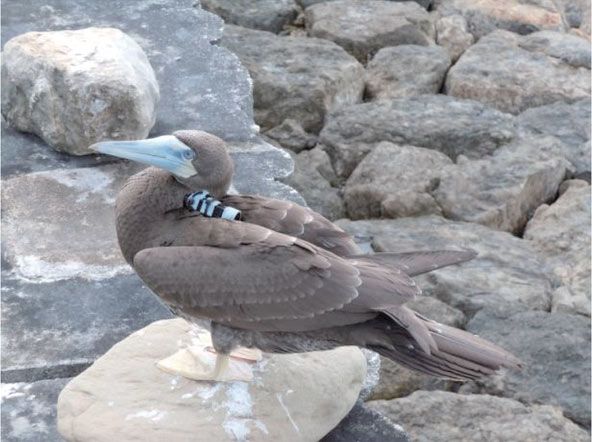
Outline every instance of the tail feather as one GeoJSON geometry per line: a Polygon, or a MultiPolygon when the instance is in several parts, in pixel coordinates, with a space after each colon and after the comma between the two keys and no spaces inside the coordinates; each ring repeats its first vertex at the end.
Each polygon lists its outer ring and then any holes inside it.
{"type": "Polygon", "coordinates": [[[369,348],[390,359],[412,370],[439,377],[455,380],[474,380],[492,374],[503,367],[518,369],[522,368],[522,362],[511,354],[497,346],[468,332],[450,327],[425,318],[415,313],[415,329],[425,327],[435,344],[426,352],[423,346],[418,342],[415,334],[411,333],[412,327],[406,326],[407,337],[402,339],[400,334],[392,334],[390,345],[370,345],[369,348]]]}
{"type": "Polygon", "coordinates": [[[362,259],[386,266],[393,266],[403,270],[408,276],[414,276],[432,271],[447,266],[457,264],[468,261],[476,257],[477,253],[472,250],[454,251],[456,250],[441,250],[437,251],[421,251],[398,253],[386,252],[382,252],[371,255],[365,255],[351,256],[350,258],[362,259]]]}

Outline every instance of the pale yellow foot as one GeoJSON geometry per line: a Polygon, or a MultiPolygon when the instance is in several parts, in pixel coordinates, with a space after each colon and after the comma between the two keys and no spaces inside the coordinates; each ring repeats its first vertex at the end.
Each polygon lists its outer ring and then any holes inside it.
{"type": "Polygon", "coordinates": [[[261,351],[254,349],[239,348],[234,351],[229,355],[217,354],[211,347],[200,345],[195,345],[180,350],[174,354],[158,362],[157,367],[166,372],[173,374],[177,374],[190,379],[201,381],[219,381],[223,382],[240,381],[251,381],[253,378],[252,368],[255,362],[261,360],[261,351]]]}

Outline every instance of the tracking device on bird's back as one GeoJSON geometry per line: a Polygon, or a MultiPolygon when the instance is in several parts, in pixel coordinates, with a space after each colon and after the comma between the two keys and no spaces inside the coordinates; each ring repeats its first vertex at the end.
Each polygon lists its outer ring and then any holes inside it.
{"type": "Polygon", "coordinates": [[[222,205],[220,201],[216,199],[206,191],[201,191],[193,193],[189,193],[185,195],[183,203],[184,207],[192,211],[199,211],[203,216],[219,218],[234,221],[241,221],[241,213],[239,210],[229,206],[222,205]]]}

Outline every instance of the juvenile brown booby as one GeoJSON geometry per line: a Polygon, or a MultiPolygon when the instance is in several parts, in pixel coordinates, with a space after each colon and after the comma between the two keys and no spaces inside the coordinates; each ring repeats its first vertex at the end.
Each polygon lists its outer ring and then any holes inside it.
{"type": "Polygon", "coordinates": [[[193,321],[210,321],[213,346],[219,355],[215,370],[203,379],[216,379],[232,350],[240,346],[281,353],[323,350],[345,345],[355,345],[373,350],[411,369],[433,375],[458,380],[475,379],[504,367],[520,367],[520,361],[504,350],[478,337],[428,319],[403,305],[421,292],[410,276],[471,259],[472,252],[443,251],[363,256],[350,236],[319,214],[293,203],[255,196],[227,195],[233,173],[233,163],[222,140],[206,132],[185,130],[172,135],[138,141],[101,142],[90,147],[96,151],[153,165],[130,178],[117,197],[116,208],[117,235],[123,255],[145,283],[178,315],[193,321]],[[205,189],[222,204],[240,210],[242,222],[201,215],[182,206],[187,194],[205,189]]]}

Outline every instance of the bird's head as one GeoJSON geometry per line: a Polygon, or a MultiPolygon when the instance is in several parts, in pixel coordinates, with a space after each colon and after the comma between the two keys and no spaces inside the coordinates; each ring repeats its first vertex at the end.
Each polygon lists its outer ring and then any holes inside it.
{"type": "Polygon", "coordinates": [[[93,144],[90,149],[100,153],[111,155],[139,162],[166,170],[173,174],[177,180],[192,190],[207,190],[214,196],[219,198],[225,195],[230,186],[234,169],[232,160],[222,139],[203,131],[193,130],[181,130],[169,135],[149,139],[134,141],[106,141],[93,144]]]}

